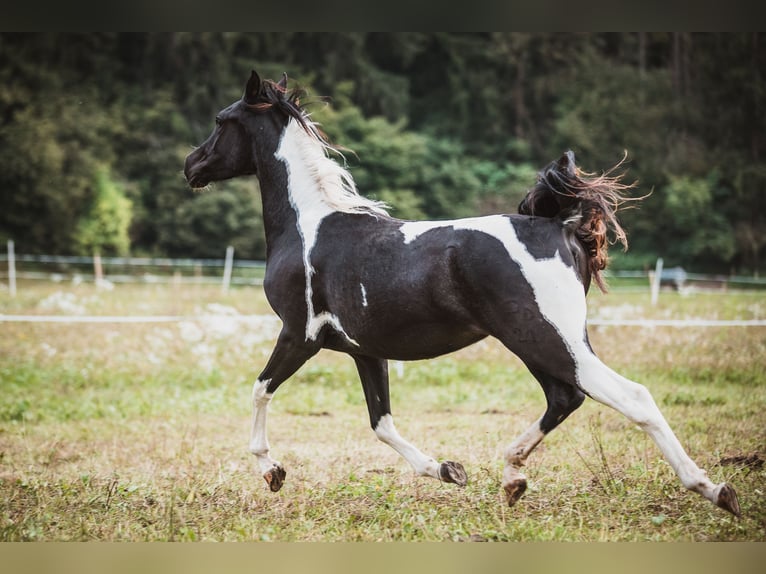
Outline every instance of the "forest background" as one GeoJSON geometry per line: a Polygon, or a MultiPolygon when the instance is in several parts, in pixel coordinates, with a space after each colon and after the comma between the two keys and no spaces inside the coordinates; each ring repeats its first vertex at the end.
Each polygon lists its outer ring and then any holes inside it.
{"type": "Polygon", "coordinates": [[[334,142],[355,152],[344,154],[361,193],[391,203],[393,215],[405,218],[445,218],[514,211],[539,169],[571,148],[583,170],[606,171],[624,158],[627,181],[638,181],[633,195],[652,194],[621,216],[632,244],[629,253],[613,256],[615,268],[648,268],[658,256],[692,271],[748,274],[761,272],[766,244],[766,33],[263,33],[0,33],[0,241],[15,240],[17,253],[133,255],[218,258],[230,244],[239,258],[263,259],[266,251],[256,179],[225,181],[202,193],[189,190],[182,173],[184,157],[210,133],[216,112],[238,98],[253,67],[264,77],[278,79],[284,73],[309,91],[313,115],[334,142]]]}

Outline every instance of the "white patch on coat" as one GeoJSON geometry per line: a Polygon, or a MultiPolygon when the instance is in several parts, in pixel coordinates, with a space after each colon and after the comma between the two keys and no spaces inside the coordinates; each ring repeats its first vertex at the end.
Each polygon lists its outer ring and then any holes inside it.
{"type": "Polygon", "coordinates": [[[404,243],[409,244],[419,236],[427,231],[438,228],[454,226],[462,222],[466,222],[482,218],[469,218],[471,219],[435,221],[410,221],[403,223],[400,228],[401,233],[404,235],[404,243]]]}
{"type": "MultiPolygon", "coordinates": [[[[536,259],[519,239],[509,218],[501,215],[443,221],[428,221],[406,222],[400,227],[405,243],[410,243],[429,230],[445,227],[451,227],[457,230],[470,230],[482,232],[495,238],[503,244],[511,259],[518,264],[525,278],[532,288],[538,308],[547,321],[557,330],[569,347],[573,341],[583,341],[585,332],[586,308],[584,291],[573,269],[565,264],[558,252],[550,259],[536,259]]],[[[570,352],[574,353],[574,349],[570,347],[570,352]]]]}
{"type": "Polygon", "coordinates": [[[291,119],[285,129],[275,156],[285,164],[288,177],[288,198],[296,214],[298,230],[302,240],[305,281],[305,298],[307,306],[306,340],[315,340],[322,327],[328,324],[354,345],[358,345],[344,330],[337,316],[327,311],[315,315],[313,301],[312,279],[315,270],[311,263],[311,252],[316,242],[319,227],[324,218],[337,211],[352,212],[371,212],[375,203],[357,195],[350,174],[325,155],[324,148],[321,142],[307,133],[296,121],[291,119]]]}
{"type": "Polygon", "coordinates": [[[363,307],[367,307],[368,305],[366,288],[365,287],[361,282],[360,284],[361,293],[362,299],[362,303],[363,307]]]}

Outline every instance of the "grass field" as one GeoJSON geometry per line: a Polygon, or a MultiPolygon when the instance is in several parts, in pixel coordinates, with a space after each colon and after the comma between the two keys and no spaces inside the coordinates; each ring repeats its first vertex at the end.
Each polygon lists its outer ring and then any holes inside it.
{"type": "MultiPolygon", "coordinates": [[[[213,286],[118,286],[111,291],[80,284],[21,283],[15,299],[0,291],[0,314],[184,315],[189,321],[133,324],[0,323],[0,541],[394,541],[766,541],[766,327],[687,328],[593,327],[590,342],[608,365],[647,386],[689,453],[716,483],[726,479],[737,488],[744,518],[737,519],[683,488],[651,440],[620,414],[589,400],[546,440],[527,461],[528,491],[514,508],[505,507],[500,487],[503,448],[544,411],[543,392],[517,359],[493,341],[485,341],[450,356],[391,368],[393,413],[400,433],[436,458],[462,461],[470,477],[465,489],[414,476],[406,462],[376,439],[369,426],[361,387],[349,357],[321,352],[278,391],[270,409],[269,434],[273,454],[289,472],[283,490],[271,494],[247,451],[252,383],[267,358],[280,323],[272,318],[232,321],[236,315],[269,315],[268,306],[259,288],[237,288],[224,295],[213,286]]],[[[765,319],[766,293],[662,293],[658,306],[649,305],[649,293],[615,290],[608,295],[590,294],[590,317],[608,318],[765,319]]]]}

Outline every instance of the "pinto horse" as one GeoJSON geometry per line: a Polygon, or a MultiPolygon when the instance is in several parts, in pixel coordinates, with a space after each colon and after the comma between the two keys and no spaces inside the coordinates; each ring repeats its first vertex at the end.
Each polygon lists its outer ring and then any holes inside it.
{"type": "Polygon", "coordinates": [[[327,153],[334,149],[298,101],[303,91],[288,88],[286,75],[278,82],[263,80],[253,70],[242,98],[217,113],[213,133],[185,159],[185,177],[193,189],[238,176],[255,175],[260,182],[267,247],[265,294],[283,324],[271,357],[254,384],[252,430],[249,446],[271,491],[279,491],[287,474],[282,464],[271,457],[267,433],[267,408],[277,388],[322,348],[350,354],[357,366],[375,436],[403,456],[417,474],[464,486],[468,478],[461,463],[435,460],[398,434],[391,414],[387,360],[427,359],[452,352],[492,335],[521,359],[541,385],[548,404],[544,414],[506,448],[502,484],[509,505],[514,505],[528,485],[521,468],[535,447],[588,397],[616,409],[650,435],[685,486],[739,517],[740,509],[735,491],[728,483],[714,484],[686,453],[645,387],[618,374],[599,360],[589,344],[586,328],[586,295],[592,280],[603,288],[600,272],[606,265],[607,230],[626,240],[614,214],[622,199],[620,178],[581,172],[570,151],[544,169],[514,215],[498,215],[443,221],[403,221],[389,216],[384,205],[358,194],[351,174],[327,153]]]}

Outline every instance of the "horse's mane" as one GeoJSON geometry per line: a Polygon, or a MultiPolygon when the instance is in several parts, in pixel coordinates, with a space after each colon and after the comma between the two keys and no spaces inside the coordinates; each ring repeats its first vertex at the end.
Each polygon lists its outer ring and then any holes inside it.
{"type": "Polygon", "coordinates": [[[610,175],[624,162],[624,158],[608,171],[599,175],[582,171],[575,163],[574,152],[568,151],[558,161],[554,161],[540,172],[535,186],[530,190],[520,204],[518,210],[520,214],[561,218],[567,228],[573,229],[575,235],[585,249],[588,256],[588,267],[593,279],[602,291],[606,293],[606,285],[601,273],[608,265],[608,244],[619,241],[627,251],[627,235],[616,217],[617,210],[626,202],[644,199],[627,197],[622,193],[636,184],[621,184],[622,174],[615,176],[610,175]],[[608,239],[610,233],[614,236],[613,240],[608,239]]]}
{"type": "Polygon", "coordinates": [[[313,121],[301,101],[306,95],[305,89],[298,87],[288,90],[286,74],[281,82],[263,80],[258,102],[246,105],[256,113],[276,109],[298,124],[308,137],[300,142],[301,152],[315,174],[318,187],[324,201],[335,210],[347,213],[372,213],[380,215],[387,215],[387,207],[385,203],[369,199],[359,194],[352,176],[348,170],[330,157],[332,153],[340,156],[345,161],[341,147],[331,143],[318,124],[313,121]]]}

